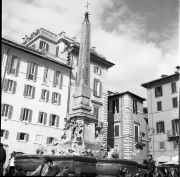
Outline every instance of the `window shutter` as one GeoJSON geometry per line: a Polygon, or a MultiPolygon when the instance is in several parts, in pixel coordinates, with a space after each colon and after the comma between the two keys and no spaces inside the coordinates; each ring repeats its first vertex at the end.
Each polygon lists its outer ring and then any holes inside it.
{"type": "Polygon", "coordinates": [[[115,137],[119,136],[119,125],[115,125],[115,137]]]}
{"type": "Polygon", "coordinates": [[[18,76],[20,64],[20,59],[18,57],[17,65],[15,73],[16,76],[18,76]]]}
{"type": "Polygon", "coordinates": [[[35,67],[34,80],[35,82],[37,79],[37,75],[38,69],[38,65],[36,63],[35,67]]]}
{"type": "Polygon", "coordinates": [[[58,105],[62,104],[61,103],[61,94],[58,94],[58,105]]]}
{"type": "Polygon", "coordinates": [[[43,121],[44,125],[46,125],[47,117],[47,113],[45,113],[44,116],[44,123],[43,121]]]}
{"type": "Polygon", "coordinates": [[[50,137],[47,137],[46,145],[47,143],[48,145],[50,141],[50,137]]]}
{"type": "Polygon", "coordinates": [[[42,114],[43,113],[39,111],[38,119],[37,123],[40,123],[40,118],[42,114]]]}
{"type": "Polygon", "coordinates": [[[5,130],[5,139],[8,139],[9,135],[9,131],[7,130],[5,130]]]}
{"type": "Polygon", "coordinates": [[[26,79],[28,79],[29,75],[31,62],[28,62],[26,74],[26,79]]]}
{"type": "Polygon", "coordinates": [[[52,95],[51,102],[54,103],[54,92],[52,92],[52,95]]]}
{"type": "Polygon", "coordinates": [[[7,91],[7,89],[8,79],[4,79],[4,83],[3,90],[6,91],[7,91]]]}
{"type": "Polygon", "coordinates": [[[23,120],[24,108],[21,108],[20,121],[22,121],[23,120]]]}
{"type": "Polygon", "coordinates": [[[94,79],[94,96],[97,96],[97,81],[98,80],[94,79]]]}
{"type": "Polygon", "coordinates": [[[27,96],[27,85],[25,85],[24,90],[24,91],[23,95],[26,96],[27,96]]]}
{"type": "Polygon", "coordinates": [[[63,73],[61,71],[61,78],[60,85],[60,89],[62,89],[63,81],[63,73]]]}
{"type": "Polygon", "coordinates": [[[175,135],[175,120],[171,120],[172,124],[172,135],[175,135]]]}
{"type": "Polygon", "coordinates": [[[12,117],[13,110],[13,106],[10,106],[9,109],[8,118],[11,119],[12,117]]]}
{"type": "Polygon", "coordinates": [[[19,140],[20,138],[20,132],[18,132],[17,135],[16,139],[19,140]]]}
{"type": "Polygon", "coordinates": [[[11,72],[10,71],[10,68],[12,60],[12,55],[10,55],[8,56],[7,65],[7,73],[11,72]]]}
{"type": "Polygon", "coordinates": [[[53,85],[53,87],[56,87],[56,70],[54,70],[53,85]]]}
{"type": "Polygon", "coordinates": [[[46,103],[47,102],[49,101],[49,91],[47,91],[46,103]]]}
{"type": "Polygon", "coordinates": [[[160,96],[164,96],[163,95],[162,85],[160,88],[160,93],[161,91],[160,96]]]}
{"type": "Polygon", "coordinates": [[[58,57],[59,50],[59,46],[57,46],[56,49],[56,57],[58,57]]]}
{"type": "Polygon", "coordinates": [[[159,129],[158,124],[157,122],[156,125],[157,133],[159,133],[159,129]]]}
{"type": "Polygon", "coordinates": [[[33,121],[32,120],[32,110],[29,110],[28,119],[29,122],[33,121]]]}
{"type": "Polygon", "coordinates": [[[115,100],[113,100],[113,115],[115,112],[115,100]]]}
{"type": "Polygon", "coordinates": [[[1,104],[1,115],[2,117],[3,113],[4,104],[1,104]]]}
{"type": "Polygon", "coordinates": [[[49,49],[49,44],[46,43],[46,50],[48,53],[49,49]]]}
{"type": "Polygon", "coordinates": [[[118,114],[119,112],[119,99],[117,99],[116,102],[116,108],[118,114]]]}
{"type": "Polygon", "coordinates": [[[99,81],[100,85],[99,89],[101,89],[99,91],[100,95],[98,96],[102,97],[102,83],[103,82],[99,81]]]}
{"type": "Polygon", "coordinates": [[[44,67],[43,79],[43,83],[47,82],[46,81],[46,79],[47,67],[44,67]]]}
{"type": "Polygon", "coordinates": [[[162,132],[166,133],[165,132],[164,121],[163,123],[162,121],[162,132]]]}
{"type": "Polygon", "coordinates": [[[138,126],[135,126],[135,142],[138,142],[138,126]]]}
{"type": "Polygon", "coordinates": [[[52,124],[52,114],[50,114],[49,125],[50,127],[52,124]]]}
{"type": "Polygon", "coordinates": [[[135,112],[137,115],[137,101],[135,101],[135,112]]]}
{"type": "Polygon", "coordinates": [[[42,44],[43,44],[41,40],[40,43],[39,48],[42,49],[42,44]]]}
{"type": "Polygon", "coordinates": [[[43,99],[43,95],[44,89],[42,89],[41,94],[41,99],[43,99]]]}
{"type": "Polygon", "coordinates": [[[59,127],[59,116],[57,116],[56,119],[57,119],[56,122],[56,127],[59,127]]]}
{"type": "Polygon", "coordinates": [[[35,96],[35,87],[33,87],[32,97],[34,100],[35,96]]]}
{"type": "Polygon", "coordinates": [[[26,133],[26,136],[25,139],[27,143],[29,140],[29,134],[26,133]]]}
{"type": "Polygon", "coordinates": [[[16,93],[16,89],[17,83],[18,82],[14,81],[13,90],[14,95],[16,93]]]}
{"type": "Polygon", "coordinates": [[[96,66],[94,66],[94,73],[96,73],[96,66]]]}
{"type": "Polygon", "coordinates": [[[102,73],[102,69],[100,68],[99,67],[100,71],[100,76],[102,73]]]}

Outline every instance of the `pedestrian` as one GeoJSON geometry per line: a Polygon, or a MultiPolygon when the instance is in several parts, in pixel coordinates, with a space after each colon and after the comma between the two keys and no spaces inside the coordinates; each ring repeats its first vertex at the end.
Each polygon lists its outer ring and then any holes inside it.
{"type": "Polygon", "coordinates": [[[40,164],[36,170],[30,175],[33,176],[45,176],[48,172],[49,168],[53,165],[53,161],[50,159],[45,160],[44,158],[40,158],[40,164]]]}
{"type": "Polygon", "coordinates": [[[3,176],[4,166],[4,164],[6,160],[6,152],[4,148],[2,143],[0,143],[0,176],[3,176]]]}
{"type": "Polygon", "coordinates": [[[159,169],[156,167],[153,174],[153,177],[161,177],[161,175],[159,169]]]}
{"type": "Polygon", "coordinates": [[[9,163],[7,168],[8,170],[7,169],[8,173],[8,176],[13,176],[15,169],[15,164],[14,163],[16,154],[14,150],[11,154],[11,156],[9,160],[9,163]]]}
{"type": "Polygon", "coordinates": [[[177,177],[179,176],[175,173],[175,169],[174,168],[170,168],[170,172],[168,176],[169,177],[177,177]]]}
{"type": "Polygon", "coordinates": [[[155,167],[155,162],[152,155],[150,153],[148,163],[148,175],[146,176],[150,177],[153,177],[153,175],[155,167]]]}

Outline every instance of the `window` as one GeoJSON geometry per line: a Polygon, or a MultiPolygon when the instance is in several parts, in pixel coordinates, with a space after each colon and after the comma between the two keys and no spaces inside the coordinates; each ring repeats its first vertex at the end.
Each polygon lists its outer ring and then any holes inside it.
{"type": "Polygon", "coordinates": [[[54,71],[53,85],[55,87],[60,87],[58,88],[62,89],[63,77],[63,73],[59,71],[54,71]]]}
{"type": "Polygon", "coordinates": [[[113,100],[113,114],[117,112],[118,114],[119,112],[119,99],[115,99],[117,100],[113,100]]]}
{"type": "Polygon", "coordinates": [[[134,126],[134,142],[138,142],[139,140],[139,135],[140,133],[139,126],[140,125],[136,124],[134,126]]]}
{"type": "Polygon", "coordinates": [[[174,149],[178,149],[179,147],[179,141],[175,141],[173,142],[174,146],[174,149]]]}
{"type": "Polygon", "coordinates": [[[114,137],[119,137],[120,135],[120,123],[115,123],[114,126],[114,137]]]}
{"type": "Polygon", "coordinates": [[[39,112],[38,121],[38,123],[46,125],[47,115],[47,113],[43,112],[39,112]]]}
{"type": "Polygon", "coordinates": [[[164,150],[165,148],[165,142],[159,142],[159,148],[160,150],[164,150]]]}
{"type": "Polygon", "coordinates": [[[172,131],[173,135],[178,136],[179,134],[179,119],[175,119],[173,120],[172,121],[172,131]]]}
{"type": "Polygon", "coordinates": [[[172,82],[174,83],[171,83],[172,93],[176,93],[177,91],[176,86],[176,82],[172,82]]]}
{"type": "Polygon", "coordinates": [[[96,79],[94,79],[94,96],[101,97],[102,95],[102,84],[100,80],[96,79]]]}
{"type": "Polygon", "coordinates": [[[35,87],[29,85],[25,85],[24,90],[24,96],[30,98],[34,98],[35,96],[35,87]]]}
{"type": "Polygon", "coordinates": [[[49,125],[50,126],[54,126],[59,127],[59,116],[52,114],[50,114],[49,125]]]}
{"type": "Polygon", "coordinates": [[[37,71],[38,67],[37,64],[36,64],[32,62],[28,62],[27,70],[26,74],[26,78],[29,80],[36,81],[37,77],[37,71]]]}
{"type": "Polygon", "coordinates": [[[43,85],[44,84],[48,85],[49,83],[50,69],[48,67],[44,67],[43,81],[43,85]]]}
{"type": "Polygon", "coordinates": [[[7,63],[7,72],[8,74],[12,74],[17,76],[18,74],[19,67],[20,63],[20,59],[19,58],[15,56],[9,55],[7,63]]]}
{"type": "Polygon", "coordinates": [[[158,97],[163,95],[162,88],[162,86],[159,86],[155,88],[155,97],[158,97]]]}
{"type": "Polygon", "coordinates": [[[41,100],[44,100],[42,101],[48,102],[49,100],[49,91],[44,89],[42,89],[41,96],[41,100]]]}
{"type": "Polygon", "coordinates": [[[173,107],[173,108],[177,108],[178,106],[178,102],[177,97],[173,98],[172,97],[173,107]]]}
{"type": "Polygon", "coordinates": [[[28,142],[29,138],[29,134],[22,132],[18,132],[17,134],[17,138],[16,139],[20,141],[28,142]]]}
{"type": "Polygon", "coordinates": [[[95,107],[94,105],[93,109],[94,107],[94,114],[96,119],[98,120],[99,118],[99,107],[95,107]]]}
{"type": "Polygon", "coordinates": [[[46,42],[40,41],[40,45],[39,48],[45,51],[48,51],[49,50],[49,46],[46,42]]]}
{"type": "Polygon", "coordinates": [[[61,94],[53,92],[52,95],[52,100],[51,100],[53,104],[61,105],[59,104],[61,104],[61,94]]]}
{"type": "Polygon", "coordinates": [[[54,139],[54,137],[47,137],[47,142],[45,143],[49,144],[52,144],[54,139]]]}
{"type": "Polygon", "coordinates": [[[32,120],[32,110],[24,108],[21,108],[20,120],[22,121],[26,121],[31,122],[32,120]]]}
{"type": "Polygon", "coordinates": [[[9,133],[9,131],[7,130],[1,129],[1,138],[6,139],[8,139],[9,133]]]}
{"type": "Polygon", "coordinates": [[[6,104],[2,104],[1,107],[1,116],[11,119],[12,117],[13,107],[10,105],[6,104]]]}
{"type": "Polygon", "coordinates": [[[13,81],[14,80],[5,79],[4,81],[4,85],[3,90],[7,92],[15,94],[16,90],[17,82],[13,81]]]}
{"type": "Polygon", "coordinates": [[[94,66],[94,73],[100,75],[101,75],[101,68],[97,66],[94,66]]]}
{"type": "Polygon", "coordinates": [[[137,114],[137,100],[133,100],[133,113],[136,114],[137,114]]]}
{"type": "Polygon", "coordinates": [[[42,140],[42,135],[36,134],[35,133],[35,138],[34,143],[39,144],[41,144],[42,140]]]}
{"type": "Polygon", "coordinates": [[[157,111],[161,111],[162,109],[162,102],[160,101],[158,102],[157,103],[157,111]]]}
{"type": "Polygon", "coordinates": [[[157,133],[165,133],[165,131],[164,122],[162,121],[160,122],[158,122],[156,123],[157,133]]]}

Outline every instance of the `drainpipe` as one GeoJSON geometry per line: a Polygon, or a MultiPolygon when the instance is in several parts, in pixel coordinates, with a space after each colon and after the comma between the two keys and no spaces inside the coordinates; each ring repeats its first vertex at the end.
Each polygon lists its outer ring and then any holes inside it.
{"type": "MultiPolygon", "coordinates": [[[[2,82],[1,87],[1,99],[2,97],[2,93],[4,85],[4,82],[6,74],[7,67],[8,59],[8,54],[10,50],[12,47],[10,46],[9,50],[7,52],[7,59],[5,65],[5,70],[3,74],[2,82]]],[[[2,61],[1,63],[1,69],[2,67],[2,61]]],[[[3,58],[2,57],[2,59],[3,59],[3,58]]]]}

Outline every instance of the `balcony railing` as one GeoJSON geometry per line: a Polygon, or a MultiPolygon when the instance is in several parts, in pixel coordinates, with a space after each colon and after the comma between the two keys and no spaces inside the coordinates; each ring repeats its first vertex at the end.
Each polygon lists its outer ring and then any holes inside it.
{"type": "Polygon", "coordinates": [[[168,130],[167,133],[168,141],[178,141],[179,137],[179,131],[175,130],[168,130]]]}

